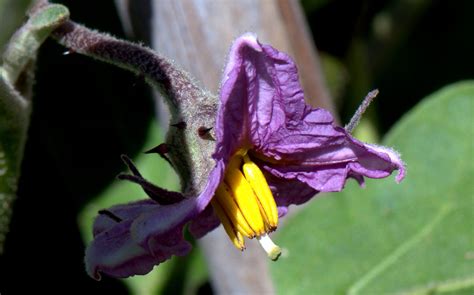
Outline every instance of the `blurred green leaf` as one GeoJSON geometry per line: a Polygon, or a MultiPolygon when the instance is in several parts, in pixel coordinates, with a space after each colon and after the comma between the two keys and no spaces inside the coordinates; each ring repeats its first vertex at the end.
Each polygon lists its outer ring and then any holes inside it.
{"type": "Polygon", "coordinates": [[[397,185],[392,178],[381,180],[367,180],[367,189],[361,189],[351,181],[343,192],[317,199],[296,215],[290,218],[278,234],[276,241],[285,248],[287,253],[278,263],[272,264],[272,272],[279,294],[406,294],[472,294],[474,289],[474,187],[471,182],[474,177],[473,145],[474,137],[474,80],[449,86],[429,96],[403,118],[386,137],[384,145],[392,146],[399,150],[407,164],[408,174],[404,181],[397,185]]]}
{"type": "Polygon", "coordinates": [[[323,70],[325,79],[331,95],[336,104],[339,107],[341,103],[341,99],[344,93],[348,83],[348,72],[343,63],[336,57],[324,52],[320,52],[321,65],[323,70]]]}
{"type": "Polygon", "coordinates": [[[31,0],[0,0],[0,20],[1,25],[0,30],[0,55],[3,50],[6,43],[14,32],[21,24],[25,19],[25,13],[27,8],[30,4],[31,0]]]}
{"type": "MultiPolygon", "coordinates": [[[[203,254],[198,247],[194,247],[192,251],[188,255],[181,257],[173,256],[169,263],[167,265],[165,277],[166,281],[162,281],[160,286],[157,286],[158,294],[180,294],[187,295],[196,294],[199,292],[199,288],[203,286],[209,279],[209,275],[203,254]]],[[[136,294],[142,294],[141,292],[136,294]]]]}
{"type": "Polygon", "coordinates": [[[311,13],[326,5],[331,1],[329,0],[301,0],[301,4],[306,13],[311,13]]]}
{"type": "MultiPolygon", "coordinates": [[[[85,206],[79,217],[79,224],[84,239],[88,244],[92,239],[92,227],[93,221],[99,210],[115,205],[148,198],[139,186],[130,182],[116,180],[95,199],[85,206]]],[[[174,191],[179,190],[179,181],[173,170],[168,163],[157,155],[141,154],[133,160],[143,176],[158,186],[166,188],[174,191]]],[[[168,278],[169,272],[176,260],[172,259],[156,268],[146,276],[137,276],[123,280],[134,294],[157,294],[166,282],[168,278]]],[[[162,142],[164,137],[156,122],[152,122],[149,131],[146,142],[144,147],[144,151],[152,148],[162,142]]],[[[116,161],[121,161],[118,157],[116,161]]]]}
{"type": "Polygon", "coordinates": [[[185,282],[182,282],[184,291],[183,294],[188,295],[194,294],[198,294],[199,288],[203,286],[207,282],[209,281],[209,274],[206,262],[203,254],[197,246],[193,251],[194,251],[190,261],[189,266],[187,270],[187,277],[185,282]]]}
{"type": "MultiPolygon", "coordinates": [[[[51,32],[68,18],[69,14],[67,8],[61,5],[46,5],[44,8],[32,14],[30,19],[16,31],[8,43],[6,49],[0,56],[0,167],[0,256],[3,252],[4,242],[9,228],[9,224],[16,192],[17,186],[29,122],[30,106],[34,76],[34,62],[39,48],[51,32]]],[[[6,13],[2,10],[9,5],[3,0],[0,4],[0,15],[6,13]]]]}

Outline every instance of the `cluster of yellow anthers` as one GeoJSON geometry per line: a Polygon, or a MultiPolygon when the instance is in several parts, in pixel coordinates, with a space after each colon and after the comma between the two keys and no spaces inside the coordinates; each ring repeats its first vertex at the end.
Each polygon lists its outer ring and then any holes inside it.
{"type": "Polygon", "coordinates": [[[249,157],[246,153],[241,151],[233,156],[230,161],[225,174],[224,181],[218,186],[215,196],[211,202],[214,209],[232,242],[239,250],[245,250],[244,236],[250,239],[256,237],[259,242],[268,255],[273,260],[277,260],[281,253],[281,249],[273,243],[268,234],[276,229],[278,224],[278,212],[277,207],[270,189],[261,170],[249,157]]]}

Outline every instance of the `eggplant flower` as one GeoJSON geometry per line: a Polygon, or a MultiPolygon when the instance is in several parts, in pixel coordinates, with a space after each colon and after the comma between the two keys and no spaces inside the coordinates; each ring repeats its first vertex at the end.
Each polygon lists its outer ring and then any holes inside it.
{"type": "Polygon", "coordinates": [[[102,273],[116,278],[148,273],[154,266],[168,259],[173,255],[186,255],[192,247],[182,236],[185,224],[193,237],[199,238],[222,223],[233,245],[240,250],[245,250],[245,238],[256,238],[271,259],[276,260],[280,254],[280,248],[271,241],[269,234],[278,227],[278,219],[285,215],[290,204],[302,204],[320,192],[336,192],[342,190],[348,178],[353,178],[363,185],[364,177],[383,178],[398,170],[397,183],[405,177],[405,167],[398,154],[389,148],[363,143],[355,139],[343,128],[334,125],[332,115],[324,109],[310,107],[305,102],[296,67],[291,58],[268,45],[262,45],[253,34],[246,34],[236,40],[231,49],[228,63],[224,72],[220,93],[220,101],[215,128],[216,149],[213,155],[215,166],[211,172],[204,190],[193,199],[161,189],[144,180],[128,158],[124,158],[134,175],[123,177],[140,184],[152,199],[117,206],[101,211],[94,224],[94,239],[86,251],[86,267],[89,275],[98,280],[102,273]]]}

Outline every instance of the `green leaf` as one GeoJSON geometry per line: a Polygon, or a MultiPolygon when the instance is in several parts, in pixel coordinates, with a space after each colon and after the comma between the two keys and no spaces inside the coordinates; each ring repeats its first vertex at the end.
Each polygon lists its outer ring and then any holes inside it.
{"type": "Polygon", "coordinates": [[[429,96],[403,118],[386,137],[384,144],[395,148],[400,151],[408,169],[407,178],[400,184],[396,184],[392,177],[382,180],[368,180],[366,189],[362,189],[350,181],[343,192],[322,196],[313,201],[298,214],[289,218],[276,237],[276,242],[287,250],[279,262],[272,264],[272,272],[278,293],[283,294],[470,294],[474,291],[474,187],[471,182],[474,177],[473,145],[474,135],[474,80],[449,86],[429,96]]]}
{"type": "Polygon", "coordinates": [[[342,61],[337,58],[336,57],[324,52],[320,52],[321,65],[328,88],[333,99],[338,107],[342,104],[341,100],[344,93],[346,89],[349,79],[347,68],[345,66],[342,61]]]}
{"type": "Polygon", "coordinates": [[[0,0],[0,17],[1,21],[0,38],[0,54],[2,53],[5,45],[17,28],[20,27],[24,19],[25,12],[30,5],[31,0],[0,0]]]}

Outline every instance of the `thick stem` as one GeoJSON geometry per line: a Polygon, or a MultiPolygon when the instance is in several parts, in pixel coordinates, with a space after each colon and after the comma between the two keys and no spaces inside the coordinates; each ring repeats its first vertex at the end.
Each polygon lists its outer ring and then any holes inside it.
{"type": "Polygon", "coordinates": [[[198,87],[188,75],[166,58],[150,49],[140,45],[117,39],[109,35],[92,30],[73,22],[69,21],[57,29],[53,34],[60,44],[68,48],[73,52],[83,54],[115,65],[131,71],[145,78],[150,84],[158,89],[166,100],[172,115],[172,122],[185,122],[187,127],[182,129],[174,128],[170,129],[167,138],[167,143],[170,150],[168,155],[181,180],[183,192],[189,195],[196,195],[202,191],[207,181],[207,176],[214,165],[211,156],[214,150],[215,145],[213,141],[200,138],[197,133],[201,126],[214,126],[217,103],[216,97],[198,87]]]}
{"type": "MultiPolygon", "coordinates": [[[[107,34],[98,32],[87,28],[74,22],[69,21],[57,29],[53,34],[59,43],[68,48],[73,52],[83,54],[115,65],[131,71],[146,78],[151,84],[159,89],[165,97],[169,105],[171,112],[177,115],[185,101],[185,96],[200,96],[200,90],[192,81],[185,72],[181,71],[167,59],[148,48],[137,44],[118,39],[107,34]],[[186,84],[190,88],[189,94],[179,93],[181,89],[182,84],[186,84]]],[[[195,97],[190,100],[196,101],[199,97],[195,97]]]]}

